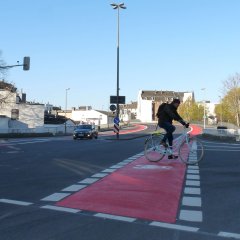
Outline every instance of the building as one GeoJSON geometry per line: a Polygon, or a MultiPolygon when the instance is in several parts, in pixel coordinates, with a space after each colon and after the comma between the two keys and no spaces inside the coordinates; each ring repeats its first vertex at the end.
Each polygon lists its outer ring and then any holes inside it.
{"type": "Polygon", "coordinates": [[[0,132],[4,133],[13,132],[18,132],[19,129],[24,129],[26,130],[34,128],[41,127],[44,125],[44,105],[39,103],[27,102],[25,93],[18,93],[16,88],[11,84],[3,82],[5,81],[0,81],[0,132]]]}
{"type": "Polygon", "coordinates": [[[121,121],[126,122],[133,121],[131,120],[136,120],[137,114],[137,102],[132,102],[128,104],[124,104],[120,105],[120,112],[119,116],[121,121]]]}
{"type": "Polygon", "coordinates": [[[174,98],[178,98],[181,102],[185,102],[189,98],[194,100],[194,93],[192,92],[181,92],[167,91],[157,90],[153,91],[145,90],[140,90],[138,94],[137,105],[137,119],[138,119],[142,122],[150,122],[155,121],[157,120],[156,115],[159,105],[164,102],[168,102],[170,103],[174,98]]]}

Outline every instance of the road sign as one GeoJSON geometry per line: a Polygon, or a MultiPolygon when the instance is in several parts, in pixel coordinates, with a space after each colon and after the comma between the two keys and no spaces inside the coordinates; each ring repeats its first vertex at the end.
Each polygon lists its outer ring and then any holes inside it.
{"type": "Polygon", "coordinates": [[[117,100],[117,96],[110,96],[110,104],[118,104],[116,103],[121,104],[125,104],[125,96],[118,96],[118,102],[117,100]]]}
{"type": "Polygon", "coordinates": [[[117,124],[119,124],[120,121],[118,117],[115,117],[114,119],[114,123],[117,124]]]}
{"type": "Polygon", "coordinates": [[[111,111],[115,111],[116,109],[116,105],[112,105],[114,104],[110,105],[110,109],[111,111]]]}

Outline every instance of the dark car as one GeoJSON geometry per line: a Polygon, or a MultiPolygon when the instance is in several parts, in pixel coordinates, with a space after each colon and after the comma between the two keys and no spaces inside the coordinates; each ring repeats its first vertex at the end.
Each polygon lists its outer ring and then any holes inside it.
{"type": "Polygon", "coordinates": [[[94,125],[86,124],[82,124],[84,125],[78,125],[75,129],[73,133],[73,139],[76,140],[78,138],[86,138],[93,139],[93,138],[97,139],[98,137],[98,132],[94,125]]]}

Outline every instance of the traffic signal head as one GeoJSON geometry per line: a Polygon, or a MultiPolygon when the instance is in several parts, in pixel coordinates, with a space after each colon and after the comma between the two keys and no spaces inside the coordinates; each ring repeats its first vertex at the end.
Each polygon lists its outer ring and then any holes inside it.
{"type": "Polygon", "coordinates": [[[24,57],[23,64],[23,70],[28,71],[30,68],[30,57],[24,57]]]}

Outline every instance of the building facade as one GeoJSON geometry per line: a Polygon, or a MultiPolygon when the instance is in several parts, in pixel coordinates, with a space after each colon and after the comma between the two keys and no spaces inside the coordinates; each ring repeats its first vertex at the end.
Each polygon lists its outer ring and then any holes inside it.
{"type": "Polygon", "coordinates": [[[157,90],[153,91],[145,90],[140,90],[138,94],[137,109],[137,119],[138,119],[142,122],[150,122],[155,121],[157,120],[156,115],[158,108],[161,103],[166,102],[170,103],[174,98],[178,98],[181,102],[185,102],[189,98],[194,100],[194,93],[192,92],[184,92],[164,91],[160,90],[162,91],[157,90]]]}
{"type": "Polygon", "coordinates": [[[0,88],[0,132],[4,132],[4,133],[17,131],[17,129],[28,129],[40,127],[44,126],[44,104],[32,103],[26,101],[26,94],[18,94],[14,88],[10,89],[4,87],[0,88]]]}

